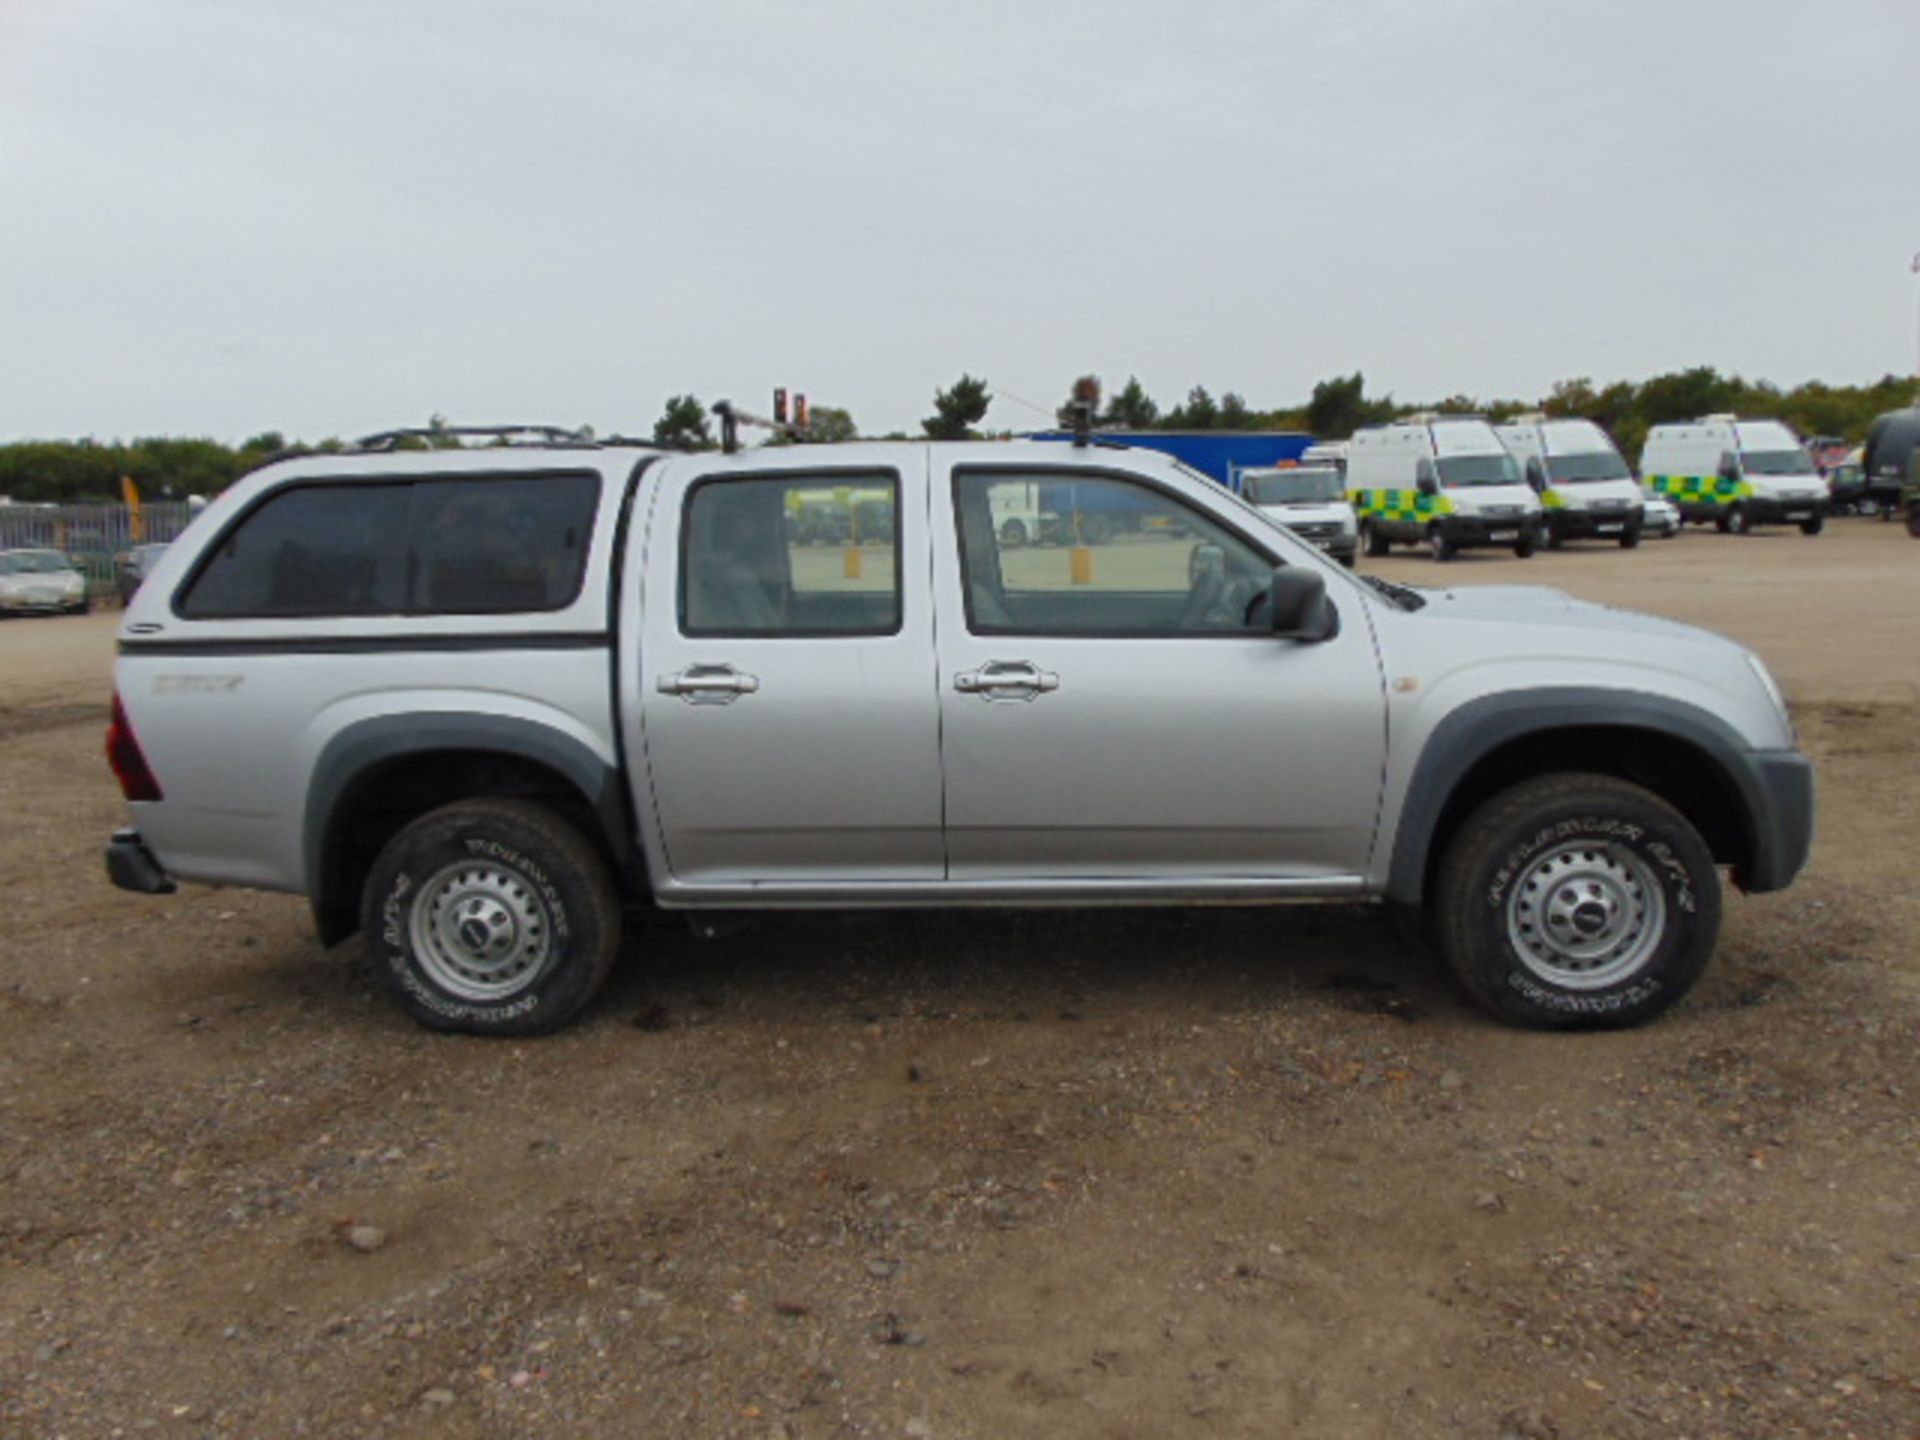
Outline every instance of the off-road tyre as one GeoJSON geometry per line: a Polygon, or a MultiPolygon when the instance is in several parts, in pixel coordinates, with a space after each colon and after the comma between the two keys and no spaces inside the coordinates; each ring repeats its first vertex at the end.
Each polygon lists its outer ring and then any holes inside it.
{"type": "Polygon", "coordinates": [[[604,859],[574,825],[547,806],[523,800],[471,799],[445,805],[412,821],[381,849],[363,891],[362,922],[369,971],[411,1017],[426,1028],[484,1036],[523,1036],[550,1032],[571,1021],[601,987],[614,961],[620,938],[619,894],[604,859]]]}
{"type": "Polygon", "coordinates": [[[1528,1028],[1561,1030],[1623,1028],[1652,1019],[1689,992],[1713,954],[1721,918],[1721,881],[1707,846],[1680,812],[1640,786],[1604,776],[1565,772],[1524,782],[1494,796],[1469,817],[1447,846],[1431,898],[1440,948],[1465,988],[1495,1016],[1528,1028]]]}

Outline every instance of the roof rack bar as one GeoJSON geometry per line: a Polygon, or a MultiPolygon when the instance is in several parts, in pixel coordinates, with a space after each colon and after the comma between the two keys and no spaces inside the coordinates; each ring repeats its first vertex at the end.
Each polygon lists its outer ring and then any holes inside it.
{"type": "Polygon", "coordinates": [[[784,434],[796,441],[806,442],[810,435],[808,427],[792,422],[766,418],[740,409],[728,400],[722,399],[711,405],[711,412],[721,419],[722,451],[727,454],[737,453],[740,448],[738,429],[742,425],[750,425],[784,434]]]}
{"type": "Polygon", "coordinates": [[[466,437],[487,437],[512,443],[515,437],[536,437],[532,443],[583,445],[594,443],[587,432],[549,425],[530,424],[526,425],[405,427],[375,433],[353,442],[353,449],[365,451],[391,451],[404,440],[417,439],[427,441],[466,437]]]}

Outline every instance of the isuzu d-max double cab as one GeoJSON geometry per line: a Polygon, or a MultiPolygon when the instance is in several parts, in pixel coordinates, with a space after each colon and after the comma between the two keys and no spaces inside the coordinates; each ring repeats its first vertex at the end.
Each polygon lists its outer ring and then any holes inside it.
{"type": "Polygon", "coordinates": [[[725,455],[562,444],[319,455],[269,465],[229,489],[160,560],[124,617],[108,749],[134,818],[107,846],[108,871],[123,888],[166,893],[180,880],[304,894],[325,944],[363,931],[375,974],[422,1024],[491,1035],[543,1032],[578,1013],[612,965],[625,906],[696,910],[1374,900],[1422,913],[1465,986],[1499,1016],[1547,1028],[1646,1020],[1684,995],[1711,956],[1721,917],[1721,867],[1748,892],[1788,885],[1809,851],[1814,786],[1777,687],[1752,653],[1708,633],[1536,588],[1416,589],[1351,574],[1223,487],[1153,451],[1023,443],[798,445],[725,455]],[[1133,515],[1104,544],[1009,545],[997,531],[997,492],[1040,482],[1133,515]]]}

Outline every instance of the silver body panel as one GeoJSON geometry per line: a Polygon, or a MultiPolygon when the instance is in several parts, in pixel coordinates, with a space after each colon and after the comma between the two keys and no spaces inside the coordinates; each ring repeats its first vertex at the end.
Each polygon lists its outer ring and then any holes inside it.
{"type": "Polygon", "coordinates": [[[1792,750],[1792,733],[1755,660],[1720,637],[1527,587],[1428,593],[1425,608],[1405,612],[1232,494],[1150,451],[1075,450],[1055,444],[861,444],[668,457],[616,450],[321,456],[268,468],[221,496],[159,562],[127,613],[121,639],[180,647],[123,653],[115,680],[166,800],[133,806],[138,831],[167,870],[184,879],[302,891],[313,869],[305,826],[315,765],[331,741],[362,721],[456,715],[525,723],[563,738],[625,785],[651,892],[663,906],[1236,903],[1382,895],[1402,805],[1425,743],[1445,717],[1478,698],[1572,685],[1662,697],[1715,714],[1755,751],[1792,750]],[[263,492],[303,478],[593,467],[605,478],[579,600],[556,614],[189,622],[170,603],[214,535],[263,492]],[[973,635],[965,613],[950,476],[962,462],[1140,476],[1287,565],[1317,568],[1341,621],[1337,636],[1316,645],[1249,632],[1156,638],[973,635]],[[700,639],[687,636],[679,613],[682,517],[689,489],[709,477],[841,468],[897,473],[901,622],[895,634],[700,639]],[[955,684],[991,662],[1026,662],[1058,683],[1012,703],[955,684]],[[660,683],[722,665],[754,684],[716,704],[660,683]],[[620,564],[612,551],[624,497],[633,496],[620,564]]]}

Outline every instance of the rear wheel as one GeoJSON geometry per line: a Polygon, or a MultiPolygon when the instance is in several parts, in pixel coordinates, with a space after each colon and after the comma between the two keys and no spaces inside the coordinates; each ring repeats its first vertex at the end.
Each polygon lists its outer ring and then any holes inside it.
{"type": "Polygon", "coordinates": [[[1598,775],[1561,774],[1522,783],[1488,801],[1466,821],[1446,851],[1432,898],[1442,951],[1466,988],[1495,1015],[1537,1029],[1609,1028],[1636,1024],[1660,1013],[1691,990],[1714,950],[1720,921],[1721,887],[1711,854],[1685,817],[1641,786],[1598,775]]]}
{"type": "Polygon", "coordinates": [[[510,1037],[547,1032],[567,1023],[591,999],[609,972],[620,941],[617,888],[601,856],[577,828],[546,806],[519,800],[475,799],[446,805],[413,821],[390,841],[376,860],[363,893],[362,922],[371,969],[410,1016],[431,1029],[510,1037]]]}

